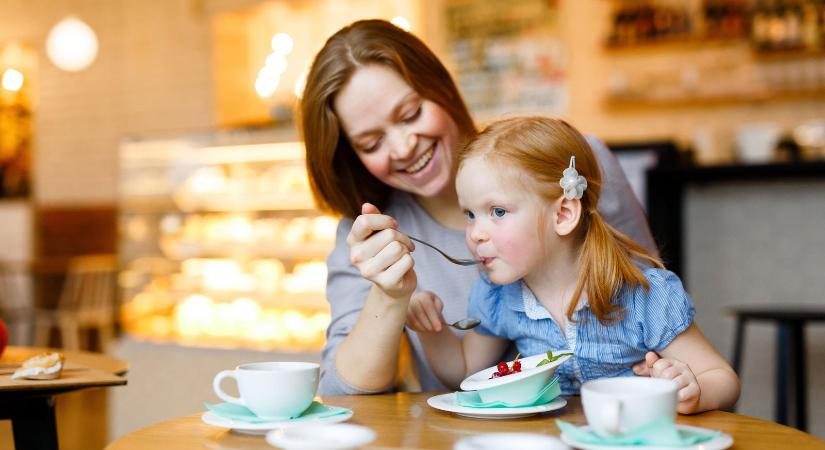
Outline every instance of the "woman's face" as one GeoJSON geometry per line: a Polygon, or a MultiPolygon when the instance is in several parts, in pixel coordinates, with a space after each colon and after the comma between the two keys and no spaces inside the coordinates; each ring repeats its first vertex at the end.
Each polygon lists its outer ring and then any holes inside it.
{"type": "Polygon", "coordinates": [[[436,196],[453,187],[455,156],[459,140],[459,133],[456,123],[438,104],[423,98],[393,70],[384,66],[373,64],[357,69],[350,80],[334,98],[333,107],[345,133],[360,159],[369,172],[387,185],[419,196],[430,197],[436,196]]]}

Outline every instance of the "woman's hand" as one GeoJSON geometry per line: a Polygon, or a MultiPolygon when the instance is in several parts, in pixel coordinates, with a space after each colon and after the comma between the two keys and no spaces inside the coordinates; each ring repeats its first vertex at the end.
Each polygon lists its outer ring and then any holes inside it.
{"type": "Polygon", "coordinates": [[[413,293],[417,284],[416,274],[413,269],[414,262],[410,252],[414,250],[414,245],[407,236],[396,229],[398,225],[395,219],[390,216],[384,215],[372,204],[366,203],[362,207],[362,214],[355,219],[347,239],[350,250],[350,260],[359,270],[362,276],[374,283],[389,296],[395,298],[407,298],[413,293]]]}
{"type": "Polygon", "coordinates": [[[641,376],[648,376],[673,380],[677,383],[678,389],[677,400],[678,398],[677,412],[684,414],[691,414],[697,411],[699,405],[701,394],[701,390],[697,379],[695,375],[688,365],[681,361],[670,358],[662,358],[654,352],[648,352],[645,357],[645,361],[636,364],[633,368],[634,373],[641,376]]]}
{"type": "Polygon", "coordinates": [[[442,329],[443,319],[442,315],[443,303],[437,295],[429,291],[413,292],[407,311],[407,326],[418,332],[440,332],[442,329]]]}

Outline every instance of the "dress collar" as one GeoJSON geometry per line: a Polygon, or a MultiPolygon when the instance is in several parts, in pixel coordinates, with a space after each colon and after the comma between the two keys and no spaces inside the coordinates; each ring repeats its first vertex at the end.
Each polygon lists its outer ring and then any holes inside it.
{"type": "MultiPolygon", "coordinates": [[[[519,285],[522,302],[509,302],[513,310],[523,312],[532,320],[548,319],[552,318],[549,312],[538,300],[534,294],[522,279],[515,284],[519,285]]],[[[586,307],[590,307],[585,295],[581,295],[574,312],[578,312],[586,307]]]]}

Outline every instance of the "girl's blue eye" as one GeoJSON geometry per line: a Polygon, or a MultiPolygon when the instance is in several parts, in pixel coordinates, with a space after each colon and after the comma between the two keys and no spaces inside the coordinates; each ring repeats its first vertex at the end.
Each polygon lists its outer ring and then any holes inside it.
{"type": "Polygon", "coordinates": [[[502,217],[505,215],[506,211],[505,209],[498,207],[496,207],[492,209],[493,214],[497,217],[502,217]]]}
{"type": "Polygon", "coordinates": [[[475,218],[474,214],[470,211],[468,211],[466,212],[468,219],[473,219],[475,218]]]}

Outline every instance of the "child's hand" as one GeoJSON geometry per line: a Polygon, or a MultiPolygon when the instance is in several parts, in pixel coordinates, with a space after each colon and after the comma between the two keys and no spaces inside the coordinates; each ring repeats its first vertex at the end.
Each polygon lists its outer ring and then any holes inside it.
{"type": "Polygon", "coordinates": [[[427,291],[413,293],[408,306],[407,317],[407,326],[418,332],[439,332],[442,330],[443,318],[441,313],[443,308],[443,303],[433,292],[427,291]]]}
{"type": "Polygon", "coordinates": [[[694,374],[688,365],[678,360],[666,358],[661,358],[654,352],[648,352],[644,361],[634,365],[633,369],[636,374],[642,376],[648,376],[673,380],[678,384],[678,391],[677,398],[678,400],[677,411],[683,414],[690,414],[696,412],[700,400],[701,392],[698,382],[694,374]]]}

